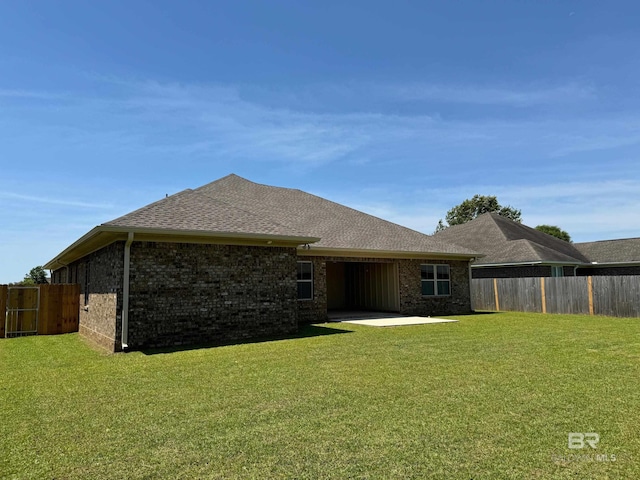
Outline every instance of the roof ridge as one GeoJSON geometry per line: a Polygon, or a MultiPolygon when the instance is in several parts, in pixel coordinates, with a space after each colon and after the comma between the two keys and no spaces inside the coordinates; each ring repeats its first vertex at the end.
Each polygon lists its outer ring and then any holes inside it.
{"type": "Polygon", "coordinates": [[[538,243],[532,240],[523,239],[532,244],[533,248],[537,248],[557,254],[574,260],[580,263],[590,263],[590,262],[573,256],[538,243]]]}
{"type": "MultiPolygon", "coordinates": [[[[506,234],[497,220],[500,219],[500,220],[504,220],[506,218],[494,212],[488,212],[485,214],[483,214],[477,217],[476,218],[476,219],[484,215],[487,215],[492,221],[494,225],[495,225],[505,241],[509,242],[510,241],[506,234]]],[[[516,223],[518,222],[513,222],[516,223]]]]}
{"type": "Polygon", "coordinates": [[[279,190],[283,190],[296,191],[304,193],[309,193],[295,188],[275,186],[256,182],[241,176],[234,173],[230,173],[230,174],[208,183],[194,189],[194,191],[199,191],[204,189],[210,186],[228,179],[237,179],[247,183],[267,188],[279,190]]]}
{"type": "Polygon", "coordinates": [[[526,245],[532,254],[537,255],[540,253],[536,251],[535,246],[540,244],[533,242],[528,239],[520,238],[521,239],[511,240],[507,240],[507,244],[513,245],[517,244],[522,245],[526,245]]]}
{"type": "Polygon", "coordinates": [[[115,222],[125,217],[131,216],[138,213],[152,208],[156,206],[161,203],[176,199],[194,191],[195,190],[190,189],[186,189],[165,197],[132,211],[108,221],[101,224],[102,225],[107,225],[111,223],[115,222]]]}

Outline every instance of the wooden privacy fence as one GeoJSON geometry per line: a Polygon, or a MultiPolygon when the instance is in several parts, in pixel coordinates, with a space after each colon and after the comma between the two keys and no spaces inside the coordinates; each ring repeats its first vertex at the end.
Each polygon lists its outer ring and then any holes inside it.
{"type": "Polygon", "coordinates": [[[78,331],[79,319],[79,304],[80,286],[73,284],[63,284],[61,285],[40,285],[29,288],[0,285],[0,338],[30,334],[57,334],[74,332],[78,331]]]}
{"type": "Polygon", "coordinates": [[[640,276],[596,276],[592,277],[574,277],[506,278],[472,279],[472,302],[474,310],[514,311],[552,313],[566,313],[600,315],[622,317],[640,317],[640,276]]]}

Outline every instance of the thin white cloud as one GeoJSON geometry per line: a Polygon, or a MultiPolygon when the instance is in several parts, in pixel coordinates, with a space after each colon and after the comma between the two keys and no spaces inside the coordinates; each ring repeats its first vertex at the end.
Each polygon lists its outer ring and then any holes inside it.
{"type": "Polygon", "coordinates": [[[0,192],[0,197],[28,202],[32,202],[50,205],[54,205],[74,207],[98,209],[110,209],[114,207],[110,204],[85,202],[81,201],[65,200],[55,198],[34,196],[14,193],[10,192],[0,192]]]}
{"type": "Polygon", "coordinates": [[[377,89],[391,97],[406,101],[434,101],[448,103],[486,105],[499,105],[519,107],[527,107],[536,105],[563,104],[588,100],[596,98],[596,89],[592,86],[573,82],[561,85],[545,87],[535,87],[487,86],[469,84],[447,85],[439,84],[419,83],[382,87],[377,89]]]}
{"type": "Polygon", "coordinates": [[[602,136],[603,135],[597,135],[593,137],[574,137],[568,136],[565,142],[565,146],[551,152],[550,157],[561,157],[577,153],[616,149],[622,147],[630,146],[640,144],[640,131],[634,131],[632,128],[626,135],[622,134],[602,136]]]}
{"type": "MultiPolygon", "coordinates": [[[[314,165],[332,162],[369,149],[382,151],[393,150],[398,142],[411,142],[416,149],[446,147],[451,149],[480,146],[495,149],[519,147],[538,152],[545,157],[567,156],[571,154],[612,149],[640,143],[640,118],[633,116],[624,118],[599,115],[593,118],[580,116],[573,119],[505,120],[486,118],[475,120],[443,120],[438,114],[340,113],[304,113],[285,108],[266,107],[243,99],[239,90],[227,87],[209,87],[150,83],[131,86],[137,93],[125,100],[125,106],[150,119],[169,116],[204,131],[213,140],[209,145],[213,152],[218,145],[222,152],[257,158],[274,157],[286,161],[307,162],[314,165]]],[[[538,90],[485,88],[470,86],[457,87],[427,86],[382,87],[373,90],[374,97],[386,89],[401,98],[404,92],[417,92],[435,99],[483,104],[510,104],[527,105],[585,100],[595,95],[591,87],[575,84],[538,90]]],[[[188,143],[183,146],[187,151],[194,147],[188,143]]],[[[202,146],[202,137],[194,142],[202,146]]]]}
{"type": "Polygon", "coordinates": [[[500,195],[517,201],[522,200],[540,200],[566,198],[580,199],[593,198],[618,198],[622,199],[632,197],[640,198],[640,190],[636,181],[632,180],[617,179],[604,181],[586,182],[571,181],[563,182],[551,182],[532,185],[521,184],[517,185],[507,185],[493,184],[477,185],[473,188],[495,192],[500,195]]]}
{"type": "Polygon", "coordinates": [[[67,95],[48,92],[26,90],[14,89],[0,89],[0,98],[28,99],[47,100],[59,100],[67,97],[67,95]]]}
{"type": "MultiPolygon", "coordinates": [[[[243,98],[241,87],[115,81],[118,93],[107,98],[76,97],[73,104],[53,105],[55,109],[66,108],[69,115],[89,115],[89,120],[74,127],[50,126],[50,134],[71,148],[90,148],[95,150],[182,156],[205,156],[240,161],[274,162],[309,168],[345,160],[355,164],[371,160],[448,154],[464,161],[469,149],[484,149],[496,158],[493,152],[518,148],[542,158],[564,157],[572,154],[606,150],[637,144],[640,140],[640,116],[602,116],[531,120],[486,118],[470,120],[445,120],[435,113],[406,114],[390,113],[325,113],[303,112],[283,107],[269,107],[243,98]],[[101,119],[95,126],[91,125],[92,118],[101,119]]],[[[576,84],[562,86],[536,90],[466,86],[411,85],[373,88],[368,91],[373,96],[385,94],[385,89],[397,96],[407,92],[415,92],[447,101],[494,104],[531,104],[591,97],[592,88],[576,84]]],[[[37,136],[37,129],[32,127],[31,137],[37,136]]]]}

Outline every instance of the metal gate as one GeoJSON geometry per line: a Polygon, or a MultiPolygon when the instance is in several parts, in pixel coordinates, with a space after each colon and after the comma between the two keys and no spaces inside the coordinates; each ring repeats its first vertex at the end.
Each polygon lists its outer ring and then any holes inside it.
{"type": "Polygon", "coordinates": [[[37,287],[18,287],[10,286],[7,290],[6,315],[5,318],[5,338],[37,334],[38,330],[38,322],[40,298],[40,289],[37,287]]]}

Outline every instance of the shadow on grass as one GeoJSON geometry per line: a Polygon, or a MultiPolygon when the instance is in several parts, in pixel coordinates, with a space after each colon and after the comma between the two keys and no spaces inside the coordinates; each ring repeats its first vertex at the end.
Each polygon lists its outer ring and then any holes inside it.
{"type": "Polygon", "coordinates": [[[457,314],[454,316],[472,316],[488,314],[494,315],[497,314],[503,314],[508,312],[502,311],[481,310],[477,310],[467,313],[461,314],[457,314]]]}
{"type": "Polygon", "coordinates": [[[349,330],[344,330],[316,325],[301,325],[297,333],[261,337],[246,339],[222,341],[214,341],[203,343],[184,345],[162,347],[144,348],[137,350],[146,355],[162,354],[224,346],[270,342],[271,341],[290,340],[339,334],[354,333],[349,330]]]}

